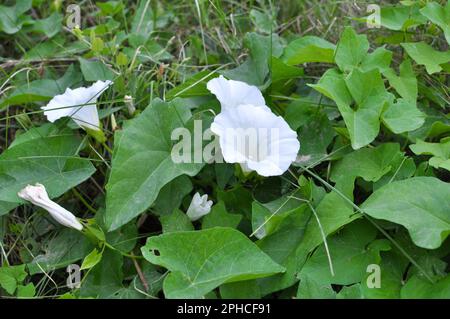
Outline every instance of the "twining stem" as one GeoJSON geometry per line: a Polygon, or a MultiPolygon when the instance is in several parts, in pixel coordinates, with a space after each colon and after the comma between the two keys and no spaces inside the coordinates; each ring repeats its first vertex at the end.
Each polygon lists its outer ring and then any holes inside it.
{"type": "Polygon", "coordinates": [[[327,256],[328,261],[331,274],[333,278],[335,275],[334,269],[329,248],[326,237],[327,237],[321,223],[318,215],[315,209],[309,200],[298,198],[294,196],[290,196],[288,197],[296,199],[300,201],[306,202],[315,217],[319,227],[324,244],[325,249],[327,256]]]}
{"type": "Polygon", "coordinates": [[[104,142],[102,144],[105,149],[112,155],[113,152],[111,148],[104,142]]]}
{"type": "Polygon", "coordinates": [[[84,199],[84,197],[75,189],[77,188],[72,188],[72,191],[75,195],[83,204],[88,210],[95,214],[98,212],[84,199]]]}
{"type": "Polygon", "coordinates": [[[104,245],[112,250],[113,250],[121,254],[122,256],[130,258],[134,260],[135,259],[143,259],[143,257],[141,256],[136,256],[132,254],[128,254],[121,251],[115,247],[105,241],[104,240],[104,245]]]}

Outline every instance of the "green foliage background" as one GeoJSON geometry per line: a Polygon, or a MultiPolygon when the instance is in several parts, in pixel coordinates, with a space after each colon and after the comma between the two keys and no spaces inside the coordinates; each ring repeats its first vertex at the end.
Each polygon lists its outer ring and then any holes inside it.
{"type": "Polygon", "coordinates": [[[18,0],[1,2],[0,16],[0,296],[68,298],[450,298],[449,254],[450,212],[450,76],[450,3],[446,1],[380,1],[381,26],[370,29],[367,24],[367,3],[356,1],[149,1],[81,1],[79,29],[69,27],[74,17],[65,1],[18,0]],[[298,134],[301,145],[298,159],[282,177],[244,176],[235,164],[175,164],[170,160],[171,131],[178,126],[192,130],[193,119],[202,120],[206,129],[220,105],[206,88],[206,82],[219,74],[260,87],[271,111],[282,116],[298,134]],[[113,80],[115,84],[100,97],[98,108],[106,141],[102,143],[65,118],[50,124],[39,108],[68,87],[86,86],[97,80],[113,80]],[[87,222],[87,230],[83,233],[57,225],[45,211],[24,203],[16,196],[20,188],[38,182],[45,185],[51,198],[87,222]],[[193,224],[185,214],[194,192],[207,193],[214,203],[211,213],[193,224]],[[66,266],[76,263],[82,267],[81,287],[68,288],[66,266]],[[371,288],[373,277],[372,265],[379,265],[382,287],[371,288]]]}

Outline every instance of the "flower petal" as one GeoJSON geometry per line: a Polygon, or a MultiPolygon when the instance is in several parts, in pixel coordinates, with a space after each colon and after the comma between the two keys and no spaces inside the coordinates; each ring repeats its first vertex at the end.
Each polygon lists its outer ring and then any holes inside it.
{"type": "Polygon", "coordinates": [[[113,83],[108,80],[106,81],[98,81],[89,87],[82,87],[75,89],[67,88],[64,94],[55,96],[46,106],[40,108],[44,110],[44,114],[51,123],[63,117],[70,117],[81,127],[95,130],[99,130],[100,123],[96,105],[98,97],[113,83]]]}
{"type": "Polygon", "coordinates": [[[214,94],[221,104],[222,111],[236,107],[242,104],[248,104],[258,106],[265,109],[270,109],[265,105],[265,101],[263,96],[259,89],[255,86],[248,85],[247,83],[239,81],[225,79],[221,74],[219,77],[211,80],[207,83],[207,87],[210,92],[214,94]]]}
{"type": "Polygon", "coordinates": [[[213,203],[210,199],[208,202],[208,195],[206,194],[205,193],[202,197],[197,191],[193,197],[188,209],[186,213],[188,217],[189,217],[191,221],[195,221],[199,219],[210,212],[211,211],[211,207],[213,203]]]}
{"type": "Polygon", "coordinates": [[[228,110],[217,115],[211,125],[211,129],[219,138],[220,147],[225,161],[231,163],[242,163],[246,169],[255,170],[259,175],[266,176],[275,176],[283,174],[295,160],[300,147],[296,132],[292,130],[283,118],[274,114],[271,112],[253,105],[241,105],[233,109],[228,110]]]}

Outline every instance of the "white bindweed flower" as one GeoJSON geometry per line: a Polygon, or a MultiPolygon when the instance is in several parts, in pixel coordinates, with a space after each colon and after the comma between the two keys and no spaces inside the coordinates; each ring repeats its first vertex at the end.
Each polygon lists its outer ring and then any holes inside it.
{"type": "Polygon", "coordinates": [[[193,197],[186,214],[192,220],[190,221],[195,221],[206,215],[211,211],[211,207],[213,203],[210,199],[209,201],[208,198],[207,193],[202,196],[197,192],[193,197]]]}
{"type": "Polygon", "coordinates": [[[67,88],[64,94],[58,95],[52,98],[46,106],[40,108],[44,110],[44,114],[51,123],[63,117],[70,117],[81,127],[85,129],[100,130],[100,123],[96,103],[99,96],[113,83],[108,80],[106,81],[98,81],[89,87],[82,87],[74,89],[67,88]]]}
{"type": "Polygon", "coordinates": [[[42,184],[37,183],[34,185],[28,185],[20,191],[18,192],[18,196],[23,199],[29,201],[34,204],[48,211],[53,218],[59,223],[64,226],[80,230],[84,229],[82,225],[73,214],[49,198],[47,192],[45,188],[42,184]]]}
{"type": "Polygon", "coordinates": [[[253,105],[270,111],[270,109],[266,106],[264,98],[261,92],[256,86],[248,85],[247,83],[239,81],[225,79],[221,74],[219,77],[211,80],[207,83],[207,89],[216,96],[220,103],[222,112],[236,107],[243,104],[253,105]]]}
{"type": "Polygon", "coordinates": [[[272,113],[271,109],[266,106],[264,98],[258,88],[239,81],[227,80],[222,75],[207,82],[207,89],[215,95],[221,104],[221,113],[216,116],[210,130],[219,137],[220,148],[225,161],[229,163],[239,163],[245,172],[255,171],[261,176],[275,176],[283,174],[296,159],[300,146],[296,132],[292,130],[283,118],[272,113]]]}
{"type": "Polygon", "coordinates": [[[274,114],[271,112],[253,105],[240,105],[232,110],[227,110],[216,116],[211,126],[211,131],[219,136],[219,140],[220,146],[224,160],[229,163],[239,163],[245,172],[255,171],[262,176],[275,176],[283,174],[295,160],[300,147],[296,132],[292,130],[283,118],[274,114]]]}

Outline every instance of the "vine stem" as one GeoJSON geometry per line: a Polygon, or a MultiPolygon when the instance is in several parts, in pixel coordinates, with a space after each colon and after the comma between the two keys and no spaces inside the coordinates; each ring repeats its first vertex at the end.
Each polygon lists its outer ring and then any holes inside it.
{"type": "Polygon", "coordinates": [[[113,152],[111,148],[104,142],[102,144],[105,149],[112,155],[113,152]]]}
{"type": "Polygon", "coordinates": [[[90,211],[95,214],[98,212],[84,199],[84,197],[76,190],[75,186],[73,189],[72,187],[72,191],[75,195],[83,204],[90,211]]]}
{"type": "Polygon", "coordinates": [[[327,237],[321,223],[318,215],[310,200],[301,199],[294,196],[288,196],[291,198],[307,203],[310,209],[313,213],[318,224],[324,244],[324,247],[326,252],[330,270],[332,277],[336,276],[335,275],[334,269],[330,252],[326,237],[327,237]]]}
{"type": "Polygon", "coordinates": [[[104,240],[104,245],[112,250],[113,250],[121,254],[122,256],[130,258],[134,260],[135,259],[143,259],[143,257],[141,256],[136,256],[132,254],[128,254],[121,251],[115,247],[105,241],[104,240]]]}

